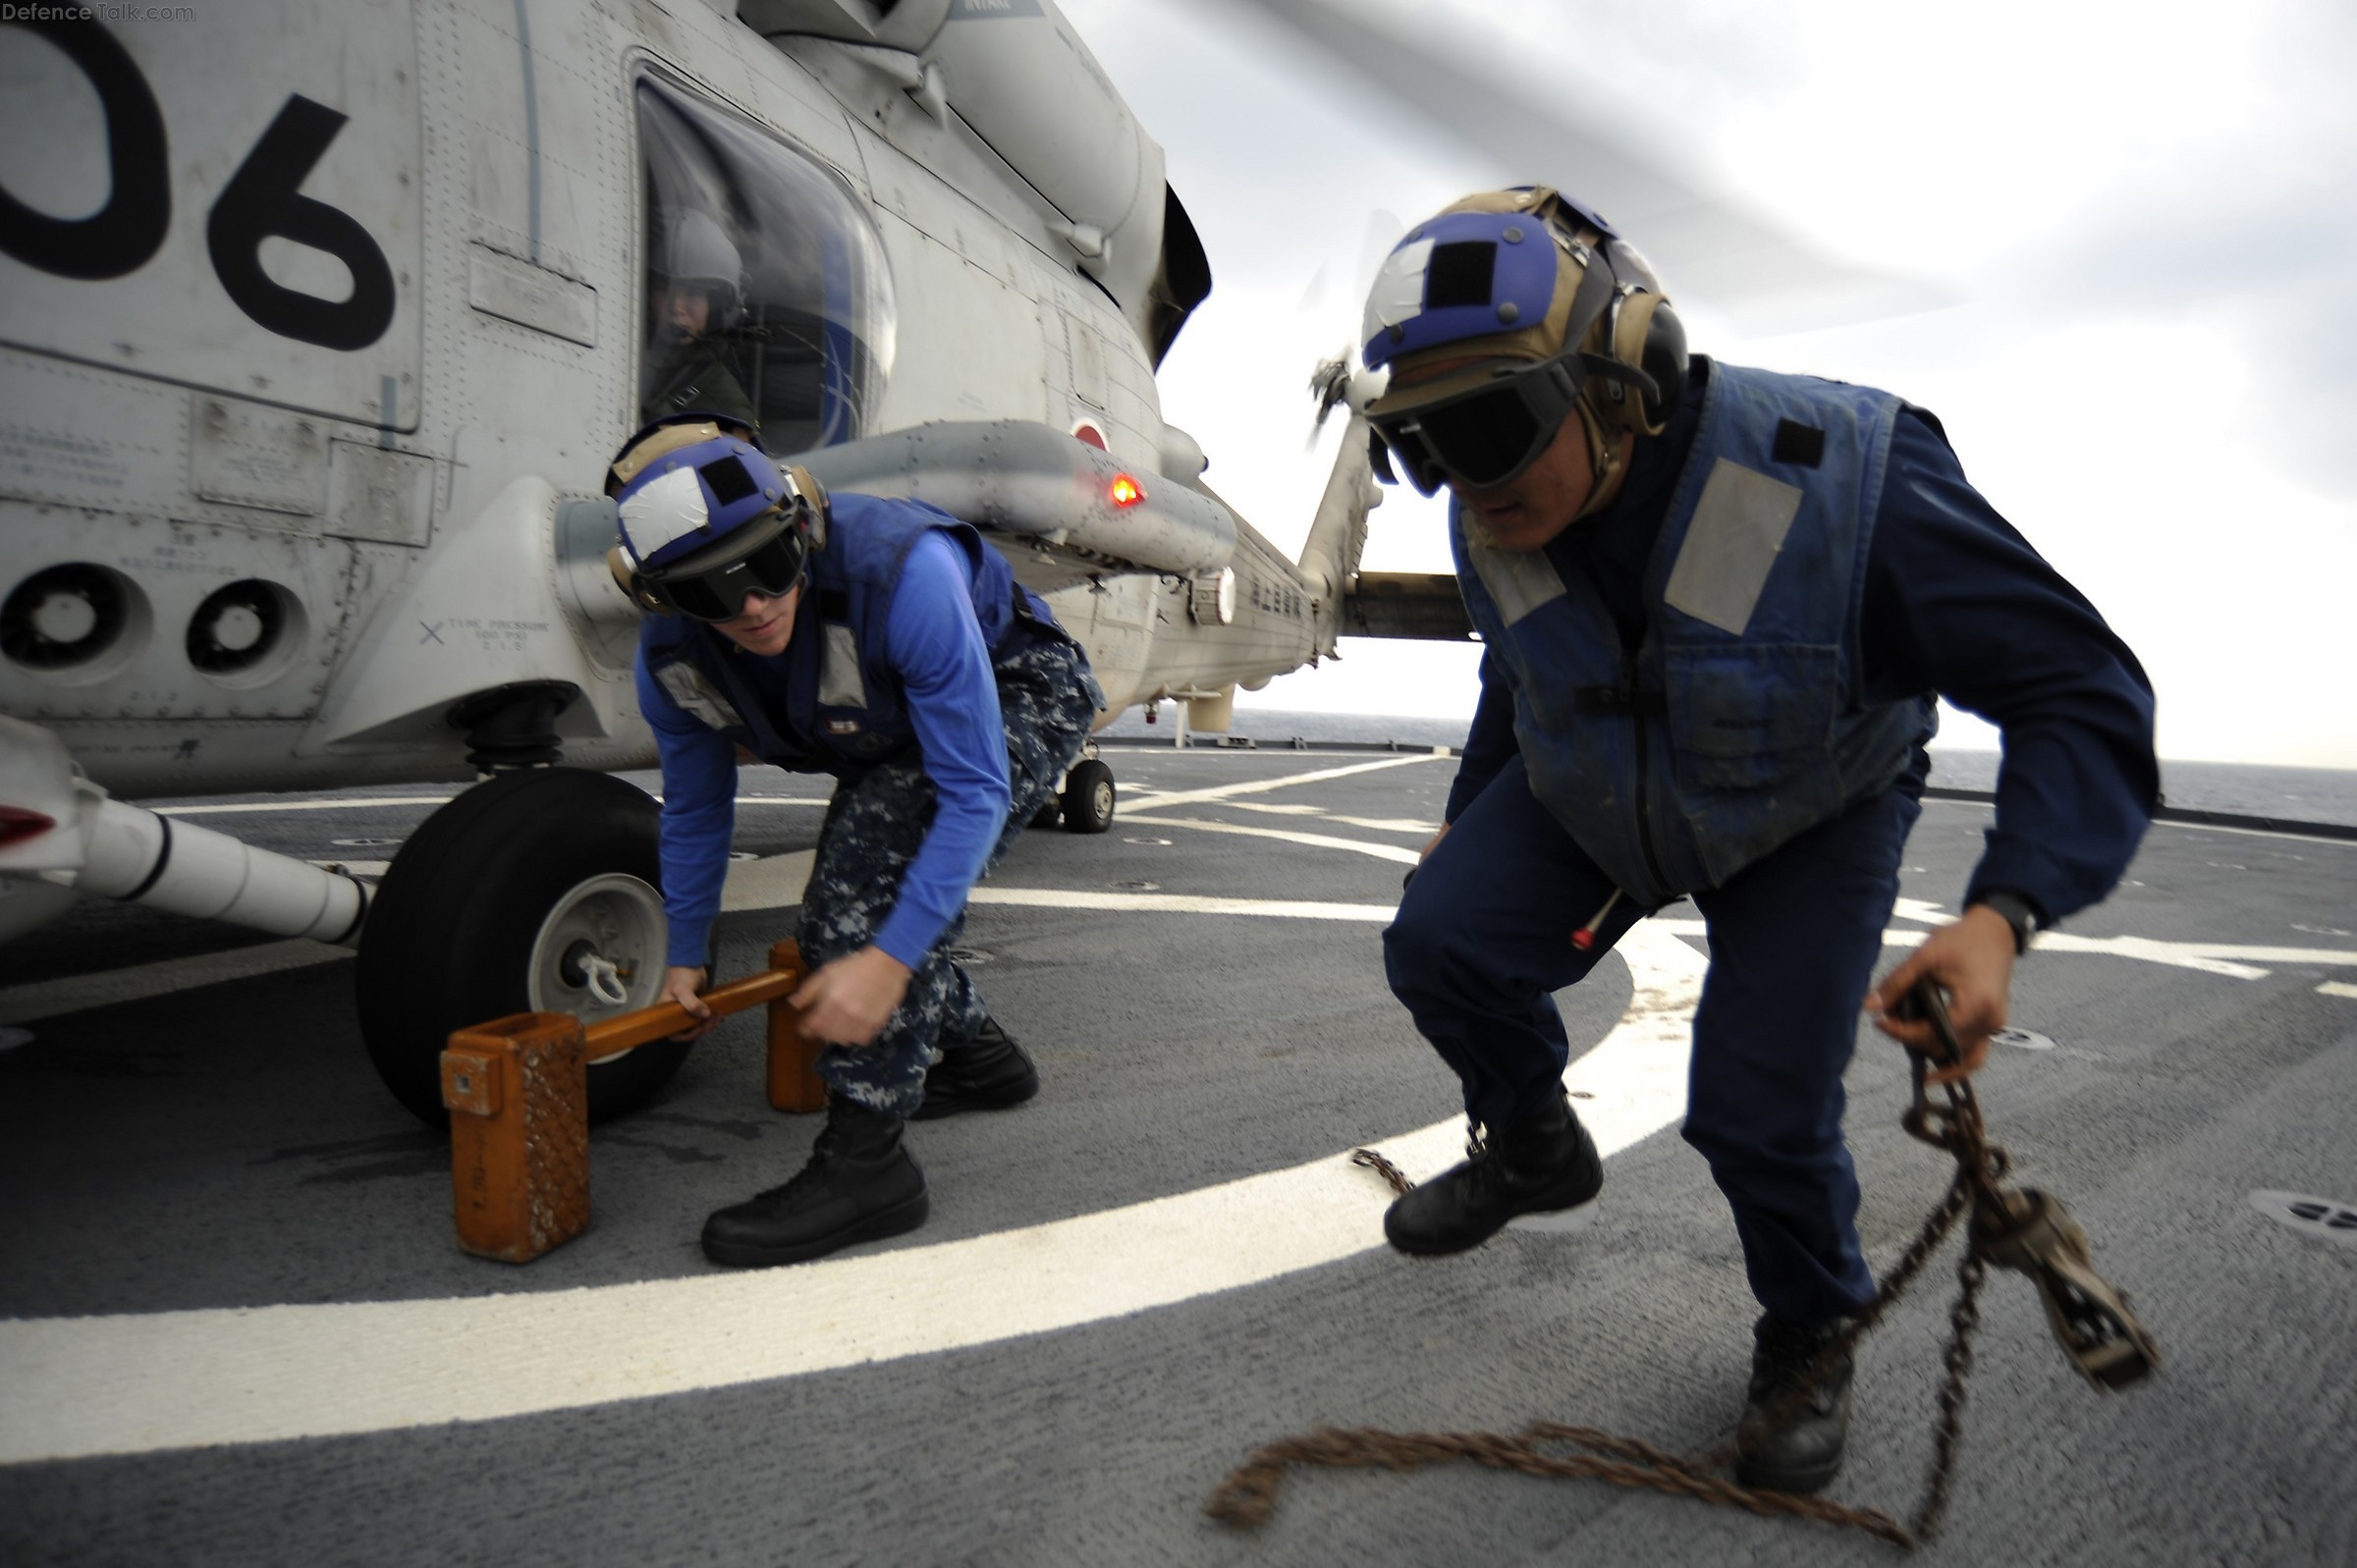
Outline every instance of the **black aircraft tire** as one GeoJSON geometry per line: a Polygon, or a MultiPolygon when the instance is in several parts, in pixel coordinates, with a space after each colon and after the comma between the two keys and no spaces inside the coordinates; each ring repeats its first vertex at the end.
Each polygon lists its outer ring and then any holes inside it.
{"type": "Polygon", "coordinates": [[[1116,813],[1116,786],[1111,769],[1101,760],[1091,758],[1078,762],[1069,770],[1062,795],[1063,825],[1066,831],[1080,834],[1102,834],[1111,828],[1116,813]]]}
{"type": "MultiPolygon", "coordinates": [[[[357,955],[356,985],[361,1032],[370,1059],[392,1095],[428,1125],[447,1127],[438,1059],[452,1030],[531,1008],[535,948],[553,912],[618,894],[641,917],[639,948],[653,946],[643,935],[643,905],[659,886],[658,808],[642,791],[609,776],[576,770],[534,770],[502,776],[467,790],[432,815],[402,847],[376,892],[357,955]]],[[[665,1040],[588,1068],[589,1114],[595,1121],[627,1111],[648,1101],[678,1069],[690,1047],[665,1040]]],[[[641,1005],[660,985],[664,953],[632,951],[631,1005],[641,1005]]],[[[544,996],[551,1010],[576,1010],[544,996]]]]}

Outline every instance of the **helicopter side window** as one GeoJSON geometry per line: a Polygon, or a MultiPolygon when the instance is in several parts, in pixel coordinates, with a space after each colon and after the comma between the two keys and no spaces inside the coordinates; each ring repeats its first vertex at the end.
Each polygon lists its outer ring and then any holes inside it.
{"type": "Polygon", "coordinates": [[[890,275],[880,241],[862,206],[829,170],[750,125],[649,79],[635,89],[646,200],[642,240],[646,264],[638,410],[642,422],[690,409],[722,413],[752,423],[769,452],[786,455],[852,440],[867,429],[891,369],[895,319],[890,275]]]}

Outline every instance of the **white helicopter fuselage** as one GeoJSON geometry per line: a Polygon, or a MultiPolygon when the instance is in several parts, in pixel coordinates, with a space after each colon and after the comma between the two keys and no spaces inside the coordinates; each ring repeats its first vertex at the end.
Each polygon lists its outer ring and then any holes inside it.
{"type": "Polygon", "coordinates": [[[661,194],[649,126],[668,114],[689,172],[729,202],[751,165],[841,193],[829,245],[872,248],[863,303],[827,300],[810,334],[857,334],[858,371],[817,370],[817,445],[934,426],[1037,426],[1104,448],[1080,476],[1113,468],[1204,526],[1180,542],[1129,549],[1123,514],[976,516],[1086,645],[1114,709],[1258,681],[1326,653],[1367,503],[1355,476],[1306,573],[1200,490],[1201,452],[1162,420],[1152,365],[1209,281],[1150,140],[1063,18],[1041,0],[904,0],[879,17],[859,0],[751,0],[731,11],[692,1],[402,0],[326,8],[280,0],[239,0],[165,21],[0,31],[7,81],[0,186],[36,218],[0,254],[0,524],[8,539],[0,711],[52,731],[95,782],[128,795],[329,786],[464,775],[469,736],[453,715],[506,692],[559,691],[551,721],[566,763],[609,770],[652,759],[630,670],[635,618],[567,505],[597,503],[609,454],[644,418],[661,194]]]}

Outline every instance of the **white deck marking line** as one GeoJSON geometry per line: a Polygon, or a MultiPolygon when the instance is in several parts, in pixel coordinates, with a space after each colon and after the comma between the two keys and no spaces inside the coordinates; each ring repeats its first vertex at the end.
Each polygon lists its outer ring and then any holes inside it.
{"type": "MultiPolygon", "coordinates": [[[[352,950],[299,939],[211,954],[0,989],[0,1025],[18,1024],[352,956],[352,950]]],[[[1204,913],[1388,923],[1396,911],[1391,906],[1007,888],[978,884],[971,901],[985,904],[1143,912],[1204,913]]],[[[2039,937],[2046,950],[2123,956],[2248,981],[2269,976],[2259,963],[2357,965],[2357,950],[2164,942],[2137,937],[2088,938],[2056,931],[2039,937]]],[[[790,907],[800,901],[814,852],[806,850],[733,864],[722,895],[724,913],[790,907]]],[[[1183,819],[1127,817],[1123,821],[1280,838],[1312,846],[1341,848],[1399,863],[1415,863],[1416,853],[1391,845],[1183,819]]],[[[1944,925],[1947,915],[1937,904],[1902,898],[1893,918],[1944,925]]],[[[1702,920],[1655,918],[1649,924],[1673,935],[1705,936],[1702,920]]],[[[1925,933],[1893,929],[1884,934],[1887,947],[1920,946],[1925,933]]],[[[382,874],[378,862],[343,862],[359,875],[382,874]]]]}
{"type": "MultiPolygon", "coordinates": [[[[987,905],[1133,912],[1198,913],[1388,924],[1398,913],[1394,905],[1288,900],[1262,900],[1168,893],[1009,887],[986,883],[974,886],[968,902],[987,905]]],[[[800,901],[814,858],[814,851],[803,850],[734,865],[724,888],[722,907],[726,913],[791,906],[800,901]]]]}
{"type": "MultiPolygon", "coordinates": [[[[1442,825],[1437,822],[1406,819],[1373,819],[1331,813],[1320,807],[1297,803],[1280,803],[1231,799],[1221,803],[1228,808],[1270,815],[1315,817],[1323,821],[1376,831],[1405,833],[1429,836],[1438,832],[1442,825]]],[[[1154,800],[1139,802],[1152,810],[1154,800]]]]}
{"type": "Polygon", "coordinates": [[[2096,939],[2072,936],[2068,933],[2056,932],[2038,936],[2038,946],[2056,946],[2056,950],[2124,950],[2148,947],[2187,951],[2211,957],[2265,963],[2295,964],[2305,963],[2357,964],[2357,950],[2202,943],[2167,942],[2131,936],[2096,939]]]}
{"type": "Polygon", "coordinates": [[[1194,819],[1175,819],[1159,816],[1128,815],[1119,819],[1128,825],[1181,827],[1209,833],[1252,837],[1317,847],[1336,848],[1402,864],[1416,865],[1421,858],[1417,850],[1323,835],[1308,834],[1194,819]]]}
{"type": "Polygon", "coordinates": [[[1433,761],[1433,756],[1424,753],[1387,758],[1371,762],[1193,789],[1151,793],[1151,807],[1158,810],[1177,805],[1226,799],[1235,795],[1266,792],[1293,785],[1336,779],[1384,769],[1433,761]]]}
{"type": "MultiPolygon", "coordinates": [[[[2357,965],[2357,950],[2281,947],[2164,941],[2133,936],[2091,938],[2051,931],[2035,939],[2038,950],[2119,956],[2244,980],[2266,979],[2270,972],[2251,963],[2357,965]]],[[[1666,919],[1657,917],[1646,923],[1680,936],[1706,937],[1706,923],[1699,919],[1666,919]]],[[[1883,934],[1886,947],[1920,947],[1928,934],[1922,931],[1891,929],[1883,934]]]]}
{"type": "Polygon", "coordinates": [[[1398,912],[1394,905],[1284,900],[1255,900],[1212,896],[1079,890],[1009,888],[986,884],[975,887],[970,896],[971,903],[1007,906],[1136,912],[1193,913],[1390,924],[1398,912]]]}
{"type": "MultiPolygon", "coordinates": [[[[2038,945],[2047,950],[2109,954],[2138,958],[2165,966],[2179,967],[2250,982],[2267,978],[2269,971],[2193,951],[2171,950],[2175,946],[2130,938],[2099,939],[2074,938],[2060,933],[2045,933],[2038,938],[2038,945]]],[[[1915,931],[1885,931],[1885,947],[1911,948],[1921,946],[1930,933],[1915,931]]]]}
{"type": "MultiPolygon", "coordinates": [[[[487,1420],[748,1383],[1052,1332],[1272,1280],[1380,1248],[1385,1188],[1341,1153],[1313,1162],[1125,1207],[954,1242],[769,1270],[550,1292],[457,1299],[269,1307],[0,1323],[0,1464],[381,1432],[487,1420]]],[[[1637,984],[1623,1021],[1566,1074],[1603,1153],[1617,1153],[1674,1120],[1683,1102],[1687,1033],[1704,964],[1684,944],[1640,930],[1620,946],[1637,984]]],[[[1462,1124],[1453,1118],[1382,1143],[1388,1156],[1425,1176],[1456,1159],[1462,1124]]]]}
{"type": "Polygon", "coordinates": [[[2333,997],[2349,999],[2357,999],[2357,985],[2335,981],[2328,981],[2319,985],[2316,989],[2319,994],[2333,997]]]}
{"type": "Polygon", "coordinates": [[[56,1017],[100,1006],[109,1006],[355,956],[355,950],[298,938],[192,957],[178,958],[42,982],[32,982],[0,990],[0,1024],[16,1024],[56,1017]]]}

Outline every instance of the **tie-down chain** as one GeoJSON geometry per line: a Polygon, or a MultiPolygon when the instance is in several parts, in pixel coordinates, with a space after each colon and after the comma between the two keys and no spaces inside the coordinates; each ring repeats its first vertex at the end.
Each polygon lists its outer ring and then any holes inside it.
{"type": "MultiPolygon", "coordinates": [[[[1875,1326],[1967,1212],[1971,1217],[1944,1360],[1946,1375],[1938,1401],[1935,1453],[1916,1511],[1905,1526],[1884,1513],[1815,1497],[1741,1487],[1721,1476],[1737,1455],[1735,1437],[1688,1457],[1592,1429],[1542,1422],[1515,1433],[1408,1433],[1328,1427],[1262,1446],[1227,1478],[1205,1506],[1212,1517],[1242,1528],[1271,1518],[1285,1470],[1289,1464],[1408,1469],[1454,1458],[1543,1476],[1593,1478],[1771,1515],[1800,1517],[1856,1528],[1907,1549],[1932,1538],[1946,1504],[1979,1322],[1978,1294],[1989,1264],[2022,1272],[2039,1288],[2053,1331],[2075,1366],[2099,1388],[2126,1389],[2159,1368],[2159,1350],[2122,1296],[2095,1272],[2086,1233],[2050,1193],[2002,1184],[2012,1162],[2003,1148],[1991,1143],[1969,1079],[1941,1085],[1946,1104],[1931,1100],[1926,1066],[1960,1061],[1961,1050],[1939,989],[1927,977],[1910,994],[1910,1007],[1934,1027],[1938,1054],[1912,1055],[1913,1099],[1900,1123],[1915,1138],[1948,1152],[1957,1165],[1951,1183],[1870,1303],[1765,1413],[1759,1429],[1772,1432],[1796,1415],[1817,1382],[1875,1326]]],[[[1414,1184],[1378,1152],[1361,1149],[1350,1157],[1403,1194],[1414,1184]]]]}

